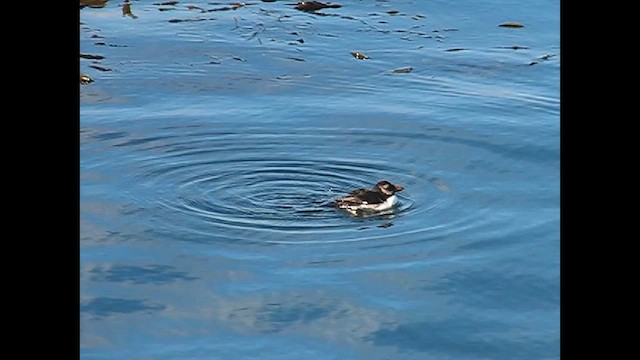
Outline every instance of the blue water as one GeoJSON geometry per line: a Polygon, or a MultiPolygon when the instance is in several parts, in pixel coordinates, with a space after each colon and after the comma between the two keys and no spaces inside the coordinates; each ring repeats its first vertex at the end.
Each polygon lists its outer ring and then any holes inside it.
{"type": "Polygon", "coordinates": [[[196,2],[161,5],[156,1],[132,1],[133,18],[122,14],[121,3],[108,1],[104,7],[80,9],[80,52],[105,57],[100,60],[81,59],[81,70],[96,81],[80,87],[80,354],[85,359],[559,359],[559,2],[461,1],[341,1],[343,7],[312,14],[295,10],[290,1],[252,2],[235,10],[221,10],[231,2],[196,2]],[[328,206],[332,199],[384,179],[405,187],[396,210],[381,216],[355,217],[328,206]],[[514,20],[524,28],[505,28],[497,25],[514,20]],[[370,59],[356,60],[349,52],[364,52],[370,59]],[[410,73],[393,73],[393,69],[413,67],[410,73]],[[202,12],[187,5],[218,11],[202,12]]]}

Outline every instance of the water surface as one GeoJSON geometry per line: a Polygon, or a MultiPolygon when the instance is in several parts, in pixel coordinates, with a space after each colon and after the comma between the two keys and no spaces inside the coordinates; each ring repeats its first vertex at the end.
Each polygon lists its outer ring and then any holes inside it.
{"type": "Polygon", "coordinates": [[[234,10],[228,2],[202,2],[159,5],[161,1],[133,1],[130,6],[135,18],[123,15],[121,3],[109,1],[102,7],[80,9],[80,53],[104,56],[101,60],[81,59],[81,70],[96,81],[80,88],[80,303],[80,352],[85,359],[252,359],[552,359],[559,358],[559,4],[551,0],[522,5],[504,1],[371,1],[342,1],[343,8],[307,13],[293,9],[292,2],[251,2],[234,10]],[[331,200],[359,187],[367,187],[383,179],[405,186],[398,207],[389,215],[358,218],[330,207],[331,200]],[[524,24],[519,30],[497,26],[509,20],[524,24]],[[350,52],[364,52],[370,59],[357,61],[350,52]],[[393,73],[393,69],[412,67],[409,73],[393,73]]]}

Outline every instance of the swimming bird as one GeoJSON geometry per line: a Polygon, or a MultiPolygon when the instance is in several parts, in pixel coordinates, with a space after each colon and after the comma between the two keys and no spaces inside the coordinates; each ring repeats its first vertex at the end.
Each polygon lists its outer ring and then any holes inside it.
{"type": "Polygon", "coordinates": [[[348,195],[334,200],[334,204],[339,208],[344,209],[353,214],[358,214],[364,212],[377,212],[387,210],[393,207],[398,201],[395,193],[402,191],[404,187],[400,185],[395,185],[385,180],[379,182],[371,189],[365,189],[361,188],[353,191],[348,195]]]}

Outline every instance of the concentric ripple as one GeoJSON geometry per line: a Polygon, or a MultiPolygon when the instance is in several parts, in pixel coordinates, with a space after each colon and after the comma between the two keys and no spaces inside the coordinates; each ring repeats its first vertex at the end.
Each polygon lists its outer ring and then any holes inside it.
{"type": "Polygon", "coordinates": [[[492,211],[506,196],[521,202],[522,196],[520,187],[503,184],[517,184],[529,167],[553,156],[531,144],[510,144],[458,128],[417,122],[410,119],[369,116],[365,129],[360,120],[348,117],[329,119],[310,118],[294,127],[281,124],[255,122],[246,125],[234,117],[215,122],[169,116],[159,119],[140,119],[134,130],[124,131],[112,128],[102,131],[87,127],[83,131],[85,151],[100,151],[89,155],[94,166],[121,166],[122,185],[130,202],[138,207],[136,224],[146,224],[154,235],[179,241],[206,243],[308,244],[375,241],[387,246],[449,238],[466,233],[481,233],[490,236],[495,231],[506,231],[524,226],[538,226],[525,219],[513,219],[505,211],[492,211]],[[400,202],[391,212],[367,217],[356,217],[332,206],[332,200],[357,188],[368,187],[383,179],[405,186],[405,190],[398,194],[400,202]],[[508,167],[500,166],[513,158],[519,161],[508,167]],[[120,159],[120,164],[109,164],[113,157],[120,159]]]}
{"type": "Polygon", "coordinates": [[[182,234],[180,240],[207,242],[223,241],[301,244],[310,243],[360,241],[395,237],[417,232],[442,234],[442,223],[437,218],[438,209],[445,207],[451,194],[447,181],[429,170],[429,160],[415,156],[407,161],[405,149],[416,142],[435,147],[439,145],[414,133],[375,131],[364,136],[360,128],[317,128],[281,129],[252,127],[232,129],[218,125],[183,126],[179,131],[174,127],[156,128],[153,138],[130,134],[114,137],[94,136],[112,142],[112,148],[136,152],[136,156],[127,167],[134,168],[130,182],[138,190],[129,192],[133,202],[145,209],[142,213],[149,217],[154,231],[166,234],[182,234]],[[332,206],[332,200],[357,188],[368,187],[383,179],[405,186],[406,190],[398,194],[400,202],[392,211],[368,217],[355,217],[332,206]],[[422,222],[403,222],[407,216],[425,218],[422,222]]]}
{"type": "MultiPolygon", "coordinates": [[[[348,189],[371,183],[370,179],[375,177],[375,169],[363,168],[356,163],[334,159],[325,163],[320,159],[262,159],[238,157],[230,160],[193,165],[183,170],[195,171],[195,176],[185,177],[185,182],[181,186],[178,203],[165,204],[175,210],[196,215],[215,224],[227,227],[249,229],[288,232],[309,231],[327,231],[338,228],[335,222],[336,212],[330,205],[332,198],[340,194],[340,189],[348,189]],[[206,169],[216,169],[216,174],[210,174],[206,169]],[[350,178],[345,178],[349,174],[357,175],[350,178]]],[[[408,199],[395,210],[399,213],[410,208],[412,201],[408,199]]]]}

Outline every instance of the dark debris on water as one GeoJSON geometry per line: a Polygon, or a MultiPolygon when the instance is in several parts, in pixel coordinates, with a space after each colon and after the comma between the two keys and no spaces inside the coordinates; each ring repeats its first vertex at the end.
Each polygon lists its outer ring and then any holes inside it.
{"type": "Polygon", "coordinates": [[[295,9],[307,12],[312,12],[323,9],[328,8],[340,8],[343,6],[338,4],[324,3],[316,1],[301,1],[303,2],[299,2],[295,5],[295,9]]]}
{"type": "Polygon", "coordinates": [[[529,66],[538,64],[539,62],[548,60],[556,55],[552,54],[546,54],[532,61],[528,64],[529,66]]]}
{"type": "Polygon", "coordinates": [[[91,8],[104,8],[108,0],[80,0],[80,9],[81,9],[87,6],[91,8]]]}
{"type": "Polygon", "coordinates": [[[235,3],[231,3],[230,6],[227,6],[216,8],[206,10],[202,10],[202,12],[208,12],[225,11],[236,10],[241,7],[247,6],[247,4],[246,3],[234,2],[235,3]]]}
{"type": "Polygon", "coordinates": [[[516,45],[512,45],[514,46],[501,46],[496,48],[507,49],[518,50],[525,49],[529,49],[529,47],[516,45]]]}
{"type": "Polygon", "coordinates": [[[169,23],[173,23],[190,22],[194,22],[210,20],[214,20],[214,18],[207,19],[203,18],[200,18],[196,19],[172,19],[168,20],[169,23]]]}
{"type": "Polygon", "coordinates": [[[99,60],[104,59],[104,56],[98,55],[86,54],[80,53],[80,58],[88,59],[93,60],[99,60]]]}
{"type": "Polygon", "coordinates": [[[112,70],[109,68],[104,67],[92,64],[88,66],[97,70],[105,72],[110,71],[112,70]]]}
{"type": "Polygon", "coordinates": [[[524,27],[524,25],[516,22],[505,22],[498,25],[499,27],[516,28],[520,28],[524,27]]]}

